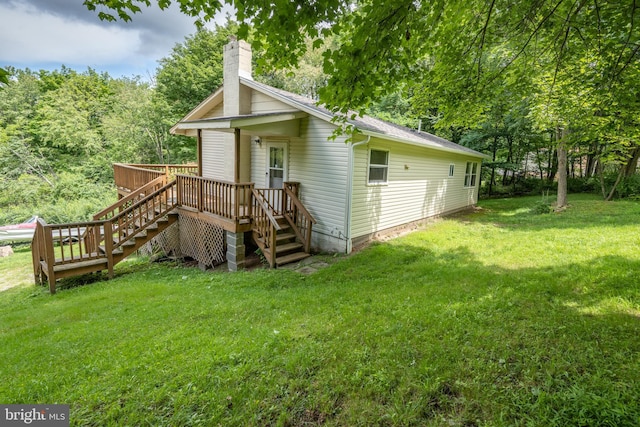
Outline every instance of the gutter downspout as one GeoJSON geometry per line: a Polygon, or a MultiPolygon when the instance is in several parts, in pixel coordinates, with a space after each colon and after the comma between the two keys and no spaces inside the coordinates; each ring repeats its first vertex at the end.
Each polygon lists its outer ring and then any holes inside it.
{"type": "Polygon", "coordinates": [[[351,231],[352,223],[351,219],[352,211],[353,189],[353,178],[355,147],[361,145],[370,143],[371,136],[369,135],[365,140],[355,143],[351,142],[348,154],[348,164],[347,187],[347,205],[345,222],[347,235],[347,254],[352,253],[352,229],[351,231]]]}

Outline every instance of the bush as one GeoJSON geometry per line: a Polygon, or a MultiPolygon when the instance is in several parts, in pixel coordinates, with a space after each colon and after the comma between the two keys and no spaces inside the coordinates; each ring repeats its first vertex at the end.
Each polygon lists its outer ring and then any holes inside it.
{"type": "Polygon", "coordinates": [[[529,178],[523,179],[521,178],[516,181],[515,185],[511,184],[504,186],[500,183],[496,183],[493,187],[490,196],[488,192],[489,188],[487,182],[483,182],[479,194],[493,197],[498,196],[498,197],[518,195],[534,195],[539,194],[545,191],[557,191],[557,183],[545,180],[541,180],[537,178],[529,178]]]}
{"type": "Polygon", "coordinates": [[[41,216],[47,223],[61,223],[90,220],[94,214],[116,201],[117,197],[113,185],[97,184],[90,181],[81,174],[63,172],[56,179],[53,187],[37,177],[30,175],[24,175],[15,180],[0,184],[0,224],[9,224],[22,222],[34,215],[41,216]]]}
{"type": "Polygon", "coordinates": [[[537,203],[531,208],[530,212],[534,214],[548,214],[552,212],[553,210],[552,206],[547,202],[543,201],[541,201],[537,203]]]}
{"type": "MultiPolygon", "coordinates": [[[[637,198],[640,194],[640,175],[637,174],[621,179],[616,189],[615,196],[617,198],[637,198]]],[[[613,181],[610,185],[613,185],[613,182],[615,182],[615,177],[613,181]]]]}
{"type": "Polygon", "coordinates": [[[567,177],[567,189],[569,193],[592,193],[597,192],[599,188],[599,184],[596,178],[575,178],[567,177]]]}

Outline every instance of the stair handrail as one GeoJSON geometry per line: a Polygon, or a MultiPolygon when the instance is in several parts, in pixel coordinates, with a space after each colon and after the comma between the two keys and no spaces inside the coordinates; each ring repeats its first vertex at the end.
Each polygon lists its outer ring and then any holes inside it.
{"type": "Polygon", "coordinates": [[[116,209],[121,209],[126,204],[139,198],[140,195],[146,195],[152,188],[157,187],[159,188],[166,185],[166,174],[158,177],[124,197],[120,199],[115,203],[104,209],[93,216],[94,221],[107,219],[113,217],[116,209]],[[112,212],[112,215],[107,215],[112,212]]]}
{"type": "Polygon", "coordinates": [[[176,186],[176,180],[173,180],[160,188],[134,203],[111,218],[113,226],[113,232],[116,236],[113,245],[114,250],[119,248],[126,242],[151,225],[177,207],[176,186]],[[160,208],[158,212],[155,211],[156,206],[160,208]],[[148,212],[152,213],[151,218],[149,218],[148,212]],[[129,229],[129,224],[134,227],[129,229]],[[155,209],[150,211],[150,207],[155,209]]]}
{"type": "Polygon", "coordinates": [[[282,229],[272,213],[272,209],[258,190],[252,187],[253,211],[254,216],[253,229],[263,240],[264,244],[263,254],[269,263],[271,268],[275,267],[276,253],[276,239],[277,231],[282,229]],[[266,254],[264,249],[269,249],[266,254]]]}
{"type": "Polygon", "coordinates": [[[113,251],[167,214],[177,206],[175,195],[176,182],[174,180],[151,193],[109,218],[92,221],[87,221],[59,224],[48,224],[41,218],[36,219],[36,227],[31,244],[35,284],[43,283],[43,273],[49,278],[49,286],[51,294],[55,293],[55,283],[56,279],[54,268],[59,265],[77,263],[105,258],[110,277],[112,275],[114,262],[113,251]],[[123,234],[124,225],[133,225],[132,233],[123,234]],[[54,243],[58,243],[60,259],[56,259],[56,252],[54,248],[54,243]],[[104,253],[100,252],[99,244],[104,240],[104,253]],[[113,239],[114,234],[118,236],[115,242],[113,239]]]}
{"type": "Polygon", "coordinates": [[[160,171],[149,169],[118,163],[113,163],[114,177],[114,182],[119,191],[121,190],[127,193],[133,191],[160,176],[164,175],[164,171],[160,171]]]}
{"type": "Polygon", "coordinates": [[[47,224],[43,219],[38,218],[31,245],[35,284],[40,284],[44,281],[43,272],[48,277],[50,293],[55,293],[55,267],[63,265],[103,259],[107,261],[110,274],[112,270],[112,266],[108,257],[99,252],[97,244],[101,238],[103,228],[108,229],[109,221],[90,221],[56,224],[47,224]],[[57,243],[58,249],[54,249],[57,243]]]}
{"type": "Polygon", "coordinates": [[[285,199],[283,202],[283,215],[304,247],[305,253],[310,253],[311,247],[312,226],[317,223],[315,219],[298,198],[289,186],[285,185],[284,190],[285,199]],[[292,205],[290,209],[288,201],[290,201],[292,205]]]}
{"type": "MultiPolygon", "coordinates": [[[[105,221],[114,217],[116,209],[120,211],[124,209],[123,206],[125,206],[129,203],[135,203],[135,201],[139,200],[141,195],[146,196],[152,189],[157,187],[159,188],[166,185],[166,176],[163,175],[158,177],[124,197],[120,199],[115,203],[102,210],[93,216],[93,221],[105,221]]],[[[85,233],[81,238],[85,241],[86,244],[90,244],[93,236],[87,234],[89,230],[88,228],[85,233]]],[[[98,239],[99,242],[102,239],[98,239]]]]}

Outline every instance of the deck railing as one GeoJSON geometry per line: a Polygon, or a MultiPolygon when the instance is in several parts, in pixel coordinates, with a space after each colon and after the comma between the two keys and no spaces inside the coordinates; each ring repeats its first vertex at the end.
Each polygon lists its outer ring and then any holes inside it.
{"type": "Polygon", "coordinates": [[[176,176],[178,205],[194,209],[200,212],[207,212],[235,221],[249,220],[252,216],[251,191],[254,185],[253,183],[233,183],[180,174],[176,176]]]}
{"type": "Polygon", "coordinates": [[[285,183],[283,190],[283,215],[290,225],[303,245],[305,252],[309,253],[311,246],[312,225],[317,222],[297,197],[299,188],[299,183],[285,183]]]}
{"type": "Polygon", "coordinates": [[[114,262],[114,251],[119,249],[176,207],[176,182],[172,181],[142,198],[114,215],[109,214],[100,220],[63,224],[48,224],[39,217],[32,243],[32,259],[36,283],[43,283],[43,273],[47,276],[51,293],[55,293],[55,283],[62,266],[83,263],[102,262],[112,277],[114,262]]]}
{"type": "Polygon", "coordinates": [[[264,249],[263,254],[267,260],[271,268],[275,267],[276,259],[276,243],[277,233],[281,228],[273,214],[273,210],[269,203],[266,199],[263,190],[252,189],[253,219],[253,231],[262,242],[264,249]]]}
{"type": "Polygon", "coordinates": [[[173,164],[130,164],[129,166],[162,172],[168,177],[168,181],[174,179],[176,175],[180,174],[196,176],[198,173],[198,164],[183,164],[179,165],[173,164]]]}
{"type": "Polygon", "coordinates": [[[198,174],[198,166],[189,164],[183,165],[155,164],[121,164],[117,163],[113,165],[114,171],[114,180],[117,188],[126,192],[131,192],[162,176],[166,177],[166,182],[173,180],[177,174],[194,175],[198,174]]]}
{"type": "Polygon", "coordinates": [[[160,177],[165,176],[164,172],[139,167],[135,166],[115,163],[113,166],[114,172],[114,181],[116,186],[119,190],[123,190],[127,192],[131,192],[160,177]]]}
{"type": "MultiPolygon", "coordinates": [[[[176,207],[177,194],[176,187],[176,182],[172,181],[123,210],[108,220],[110,224],[113,245],[113,249],[118,249],[125,243],[136,236],[142,231],[155,222],[166,215],[176,207]]],[[[105,242],[112,240],[104,238],[105,242]]],[[[104,235],[109,235],[106,230],[104,235]]]]}
{"type": "Polygon", "coordinates": [[[299,183],[295,182],[285,182],[282,189],[253,189],[254,201],[254,229],[260,236],[265,235],[265,245],[268,245],[267,237],[271,237],[271,231],[267,230],[268,223],[267,219],[259,217],[265,213],[258,212],[259,209],[263,209],[269,213],[274,217],[280,216],[284,217],[296,235],[298,239],[303,245],[305,252],[309,253],[311,246],[311,238],[312,226],[317,222],[304,206],[298,197],[299,183]]]}
{"type": "Polygon", "coordinates": [[[31,246],[33,266],[36,282],[42,282],[43,273],[49,278],[50,292],[55,294],[55,278],[54,267],[61,265],[91,261],[106,258],[105,254],[100,252],[97,245],[101,238],[103,231],[108,229],[104,221],[91,221],[62,224],[48,224],[39,217],[31,246]]]}
{"type": "Polygon", "coordinates": [[[166,176],[162,175],[141,187],[133,191],[126,196],[120,199],[112,205],[99,212],[93,216],[93,221],[101,220],[105,220],[113,217],[118,213],[132,205],[149,194],[161,188],[168,183],[166,176]]]}

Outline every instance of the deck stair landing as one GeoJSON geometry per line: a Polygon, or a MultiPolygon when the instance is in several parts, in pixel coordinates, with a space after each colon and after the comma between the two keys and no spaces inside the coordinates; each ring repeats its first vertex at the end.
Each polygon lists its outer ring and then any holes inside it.
{"type": "Polygon", "coordinates": [[[96,215],[92,221],[64,224],[47,224],[39,218],[32,244],[32,258],[36,283],[44,283],[46,277],[51,293],[55,293],[56,281],[62,278],[100,271],[107,270],[110,278],[113,276],[113,267],[177,221],[178,215],[173,211],[176,207],[176,183],[173,181],[167,184],[156,182],[150,187],[145,186],[96,215]]]}

